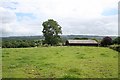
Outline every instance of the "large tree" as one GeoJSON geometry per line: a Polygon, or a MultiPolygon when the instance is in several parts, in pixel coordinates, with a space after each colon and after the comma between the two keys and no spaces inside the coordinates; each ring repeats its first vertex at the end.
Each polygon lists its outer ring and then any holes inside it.
{"type": "Polygon", "coordinates": [[[55,21],[52,19],[48,19],[48,21],[43,22],[42,27],[43,25],[43,31],[42,31],[45,38],[44,43],[50,45],[57,45],[61,40],[60,36],[58,35],[61,34],[62,34],[61,26],[55,21]]]}
{"type": "Polygon", "coordinates": [[[104,46],[105,47],[112,44],[112,39],[109,37],[104,37],[102,41],[101,42],[101,46],[104,46]]]}
{"type": "Polygon", "coordinates": [[[118,37],[113,40],[113,44],[120,44],[120,37],[118,37]]]}

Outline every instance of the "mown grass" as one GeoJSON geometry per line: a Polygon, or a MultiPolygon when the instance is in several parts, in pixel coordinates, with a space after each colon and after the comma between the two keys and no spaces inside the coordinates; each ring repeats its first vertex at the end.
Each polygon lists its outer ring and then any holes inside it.
{"type": "Polygon", "coordinates": [[[48,47],[30,48],[4,48],[2,51],[2,70],[3,78],[117,78],[118,76],[118,52],[108,48],[96,47],[80,47],[74,46],[76,47],[48,47]]]}

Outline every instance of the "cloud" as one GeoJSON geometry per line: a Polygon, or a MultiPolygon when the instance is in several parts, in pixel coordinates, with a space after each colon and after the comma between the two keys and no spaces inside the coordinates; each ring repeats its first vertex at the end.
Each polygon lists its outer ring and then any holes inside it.
{"type": "Polygon", "coordinates": [[[117,13],[113,14],[117,9],[118,0],[1,0],[0,5],[0,21],[2,25],[0,28],[2,31],[4,36],[12,36],[17,35],[21,36],[28,35],[38,35],[42,34],[42,23],[48,19],[50,19],[50,18],[55,20],[62,26],[63,34],[87,34],[106,35],[117,35],[118,31],[117,24],[117,13]]]}
{"type": "Polygon", "coordinates": [[[4,24],[10,23],[14,21],[15,21],[16,17],[16,14],[15,16],[14,12],[11,11],[3,8],[1,6],[0,8],[0,22],[2,22],[4,24]]]}
{"type": "Polygon", "coordinates": [[[47,0],[38,0],[40,1],[36,0],[33,1],[29,0],[19,0],[19,4],[20,3],[18,7],[16,8],[16,12],[21,12],[25,13],[32,12],[36,14],[37,13],[41,12],[47,15],[48,16],[54,17],[52,16],[60,17],[58,16],[63,17],[81,17],[86,18],[84,17],[90,18],[91,16],[91,18],[100,16],[103,10],[109,8],[114,8],[114,7],[116,8],[118,1],[119,0],[105,0],[107,1],[103,0],[49,0],[51,1],[47,0]]]}
{"type": "Polygon", "coordinates": [[[30,17],[24,16],[25,17],[21,16],[22,18],[22,20],[20,21],[17,20],[17,18],[16,14],[8,9],[4,8],[1,8],[0,6],[0,22],[1,26],[0,27],[0,31],[1,31],[3,36],[13,36],[11,35],[16,36],[18,35],[19,36],[35,35],[35,33],[39,34],[41,33],[38,33],[38,28],[40,28],[40,24],[34,21],[32,21],[32,19],[30,17]]]}
{"type": "Polygon", "coordinates": [[[87,19],[74,19],[70,18],[72,19],[68,18],[70,19],[64,19],[67,21],[63,21],[67,23],[63,28],[64,28],[64,33],[67,34],[87,34],[102,35],[106,35],[104,34],[111,35],[117,35],[118,31],[117,14],[116,16],[102,16],[99,18],[91,19],[85,20],[87,19]]]}
{"type": "Polygon", "coordinates": [[[11,26],[12,24],[13,26],[15,22],[16,24],[16,14],[15,16],[14,12],[11,11],[4,8],[0,7],[0,21],[1,27],[0,25],[0,30],[4,36],[11,34],[11,33],[13,30],[11,26]]]}

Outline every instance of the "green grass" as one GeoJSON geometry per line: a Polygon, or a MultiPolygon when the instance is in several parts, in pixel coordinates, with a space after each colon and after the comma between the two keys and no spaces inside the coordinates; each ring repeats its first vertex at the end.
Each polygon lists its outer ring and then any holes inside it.
{"type": "Polygon", "coordinates": [[[80,47],[74,46],[76,47],[48,47],[30,48],[4,48],[2,51],[2,67],[3,71],[2,72],[3,78],[117,78],[118,76],[118,52],[108,48],[96,47],[80,47]]]}

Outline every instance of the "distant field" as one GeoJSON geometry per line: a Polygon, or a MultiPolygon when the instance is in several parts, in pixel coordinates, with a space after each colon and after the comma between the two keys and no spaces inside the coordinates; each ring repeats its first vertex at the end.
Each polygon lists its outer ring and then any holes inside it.
{"type": "Polygon", "coordinates": [[[118,52],[108,48],[96,47],[79,47],[75,46],[77,47],[48,47],[30,48],[9,48],[3,49],[2,58],[2,63],[3,63],[2,67],[3,71],[2,72],[3,78],[117,78],[118,76],[118,52]]]}

